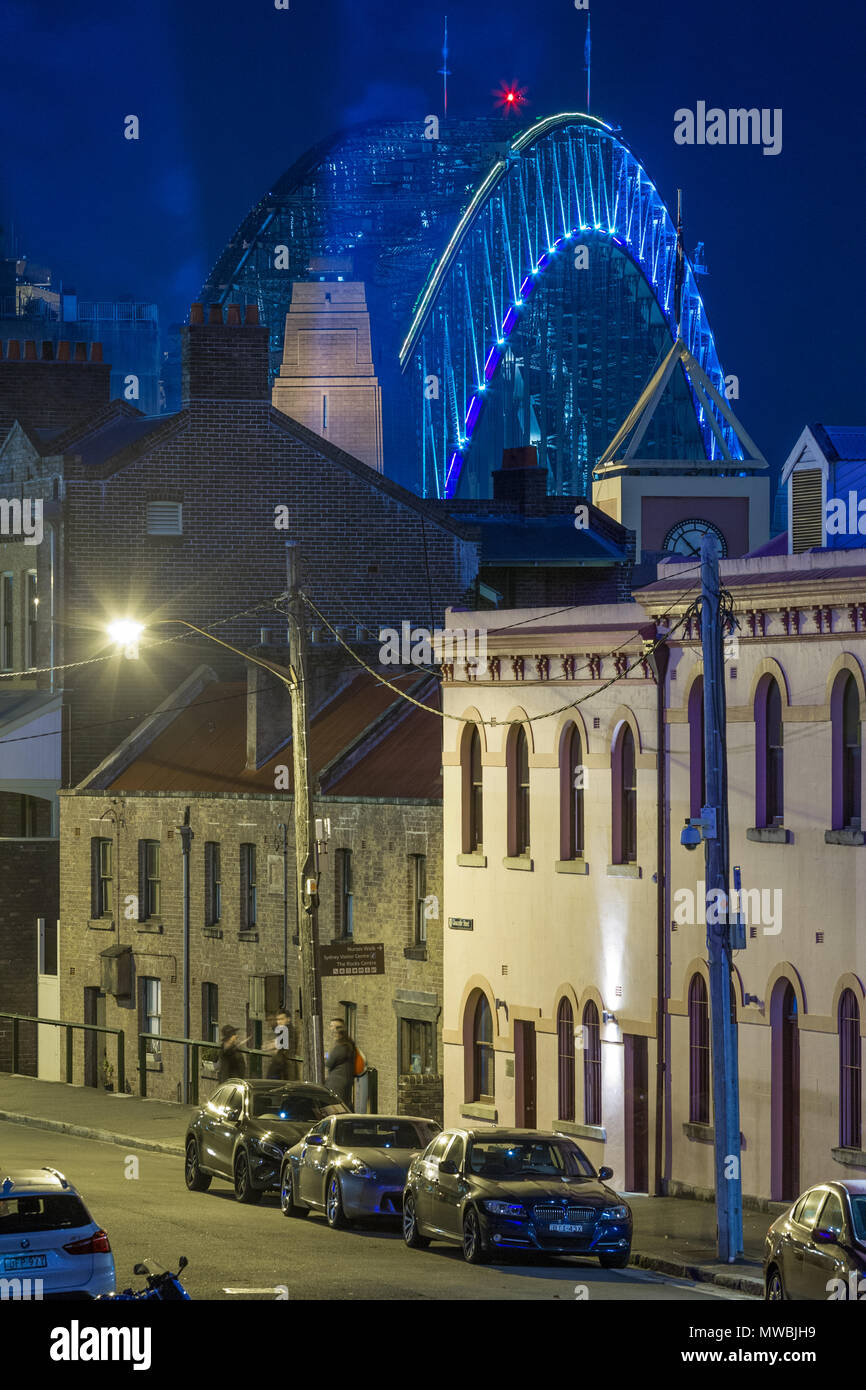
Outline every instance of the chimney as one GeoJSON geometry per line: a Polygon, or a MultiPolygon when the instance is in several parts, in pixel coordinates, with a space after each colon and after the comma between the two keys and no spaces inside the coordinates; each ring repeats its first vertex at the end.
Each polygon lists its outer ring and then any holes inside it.
{"type": "Polygon", "coordinates": [[[65,429],[92,415],[110,401],[110,366],[103,362],[102,344],[92,343],[89,361],[87,343],[75,343],[73,357],[69,340],[22,341],[10,338],[5,355],[0,349],[0,442],[15,420],[28,428],[65,429]]]}
{"type": "MultiPolygon", "coordinates": [[[[289,689],[276,675],[259,665],[249,662],[247,666],[247,735],[246,770],[253,771],[264,765],[291,735],[291,702],[289,689]]],[[[285,648],[270,646],[256,646],[254,654],[277,665],[285,663],[287,655],[285,648]]]]}
{"type": "Polygon", "coordinates": [[[268,330],[259,324],[256,306],[247,306],[242,323],[240,305],[229,305],[225,322],[221,305],[211,305],[205,322],[204,307],[193,303],[188,324],[182,331],[183,388],[182,400],[185,407],[197,401],[227,401],[270,402],[268,378],[268,330]]]}
{"type": "Polygon", "coordinates": [[[544,512],[547,495],[547,472],[538,465],[537,450],[535,446],[523,446],[503,450],[502,467],[492,472],[494,500],[516,503],[520,512],[532,511],[544,512]]]}
{"type": "Polygon", "coordinates": [[[43,361],[50,361],[54,360],[54,346],[52,340],[43,340],[41,346],[41,356],[43,361]]]}

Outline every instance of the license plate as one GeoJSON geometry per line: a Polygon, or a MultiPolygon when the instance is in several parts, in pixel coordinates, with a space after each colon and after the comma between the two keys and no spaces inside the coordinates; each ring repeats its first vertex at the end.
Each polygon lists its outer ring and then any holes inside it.
{"type": "Polygon", "coordinates": [[[8,1271],[13,1270],[18,1270],[42,1268],[47,1267],[47,1257],[44,1255],[30,1255],[24,1256],[8,1257],[4,1259],[4,1269],[8,1271]]]}
{"type": "Polygon", "coordinates": [[[584,1224],[551,1224],[548,1229],[552,1232],[560,1234],[566,1234],[583,1233],[585,1229],[584,1224]]]}

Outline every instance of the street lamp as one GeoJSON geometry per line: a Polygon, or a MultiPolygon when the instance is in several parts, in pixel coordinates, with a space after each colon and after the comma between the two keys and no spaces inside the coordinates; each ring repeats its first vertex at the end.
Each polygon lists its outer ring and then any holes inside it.
{"type": "Polygon", "coordinates": [[[115,619],[107,628],[108,634],[117,645],[122,648],[124,657],[128,659],[139,659],[139,641],[141,634],[144,630],[144,626],[132,619],[115,619]]]}

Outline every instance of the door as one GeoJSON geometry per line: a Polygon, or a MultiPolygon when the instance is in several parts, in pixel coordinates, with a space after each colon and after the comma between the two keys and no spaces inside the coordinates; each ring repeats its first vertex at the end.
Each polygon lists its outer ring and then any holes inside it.
{"type": "Polygon", "coordinates": [[[460,1206],[464,1190],[462,1173],[465,1154],[465,1142],[463,1136],[457,1135],[452,1141],[442,1161],[449,1160],[455,1163],[458,1170],[456,1174],[445,1173],[441,1172],[441,1160],[434,1202],[434,1224],[442,1231],[456,1237],[462,1237],[462,1218],[460,1206]]]}
{"type": "Polygon", "coordinates": [[[795,1200],[800,1190],[799,1163],[799,1038],[797,997],[791,981],[782,978],[776,983],[771,1002],[772,1056],[771,1101],[771,1197],[776,1200],[795,1200]]]}
{"type": "Polygon", "coordinates": [[[812,1233],[816,1223],[818,1213],[825,1199],[826,1189],[816,1188],[809,1192],[796,1209],[797,1217],[791,1224],[791,1238],[785,1242],[782,1252],[782,1274],[789,1299],[810,1299],[814,1296],[808,1290],[809,1286],[805,1260],[806,1252],[812,1245],[812,1233]]]}
{"type": "Polygon", "coordinates": [[[451,1140],[452,1136],[446,1132],[440,1135],[428,1151],[420,1166],[417,1184],[416,1212],[417,1218],[426,1228],[438,1229],[438,1166],[451,1140]]]}
{"type": "Polygon", "coordinates": [[[841,1279],[846,1286],[847,1295],[848,1259],[841,1243],[845,1241],[845,1222],[841,1200],[835,1192],[830,1191],[820,1211],[803,1253],[803,1267],[804,1297],[810,1300],[826,1300],[830,1297],[832,1279],[841,1279]],[[818,1242],[815,1237],[818,1230],[833,1233],[836,1239],[828,1242],[818,1242]]]}
{"type": "Polygon", "coordinates": [[[213,1150],[213,1160],[215,1171],[233,1179],[233,1159],[236,1140],[241,1127],[243,1114],[243,1088],[235,1085],[230,1090],[213,1123],[212,1130],[213,1150]]]}
{"type": "Polygon", "coordinates": [[[647,1192],[649,1185],[649,1156],[648,1061],[648,1039],[644,1036],[624,1034],[624,1088],[625,1188],[632,1192],[647,1192]]]}
{"type": "Polygon", "coordinates": [[[299,1195],[305,1200],[320,1206],[324,1205],[325,1199],[324,1185],[326,1169],[330,1158],[329,1138],[332,1123],[331,1119],[326,1119],[313,1126],[310,1132],[322,1138],[322,1144],[305,1144],[298,1170],[298,1185],[299,1195]]]}
{"type": "MultiPolygon", "coordinates": [[[[105,1055],[105,1035],[86,1030],[84,1045],[84,1086],[99,1087],[103,1080],[102,1066],[105,1055]]],[[[84,987],[84,1023],[105,1026],[105,996],[98,987],[84,987]]]]}
{"type": "Polygon", "coordinates": [[[515,1020],[515,1123],[517,1127],[536,1129],[536,1041],[535,1026],[532,1021],[515,1020]]]}

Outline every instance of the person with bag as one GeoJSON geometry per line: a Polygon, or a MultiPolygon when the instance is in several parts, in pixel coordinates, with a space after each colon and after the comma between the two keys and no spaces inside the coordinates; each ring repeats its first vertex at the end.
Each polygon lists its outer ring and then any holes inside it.
{"type": "Polygon", "coordinates": [[[326,1058],[326,1083],[349,1107],[353,1108],[355,1077],[364,1071],[366,1064],[364,1057],[347,1031],[343,1019],[334,1017],[329,1024],[332,1043],[326,1058]]]}

